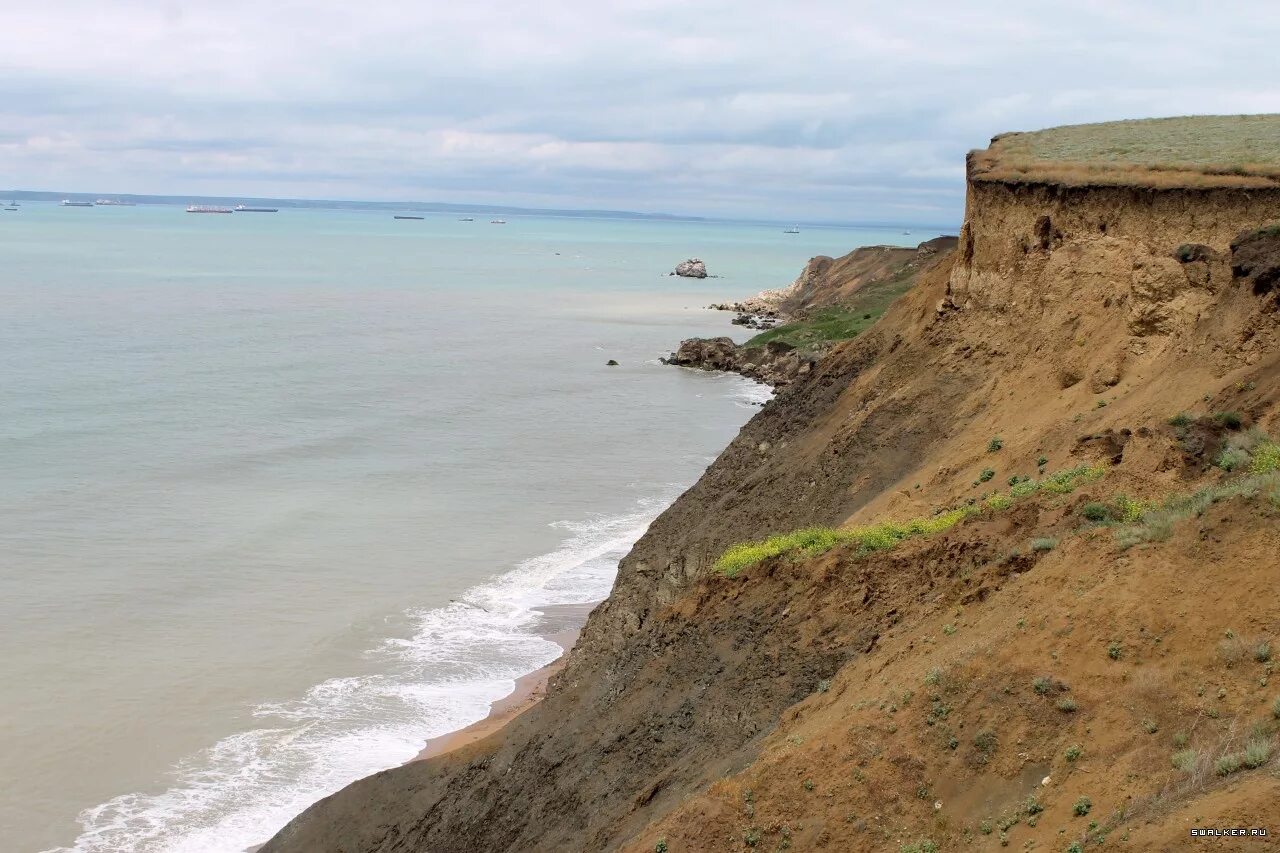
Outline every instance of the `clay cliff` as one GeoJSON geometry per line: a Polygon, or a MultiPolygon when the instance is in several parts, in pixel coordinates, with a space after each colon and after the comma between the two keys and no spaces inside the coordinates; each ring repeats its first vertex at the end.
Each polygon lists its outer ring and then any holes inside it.
{"type": "MultiPolygon", "coordinates": [[[[457,752],[376,774],[309,808],[267,845],[264,853],[336,851],[641,851],[1038,849],[1079,851],[1120,841],[1134,851],[1188,849],[1192,827],[1266,826],[1280,795],[1276,766],[1280,681],[1272,681],[1272,646],[1280,653],[1280,289],[1280,188],[1071,186],[970,175],[965,225],[956,251],[931,262],[876,324],[832,349],[761,409],[691,489],[658,518],[622,563],[612,595],[595,610],[545,699],[494,736],[457,752]]],[[[1248,839],[1217,839],[1216,849],[1259,849],[1248,839]]]]}

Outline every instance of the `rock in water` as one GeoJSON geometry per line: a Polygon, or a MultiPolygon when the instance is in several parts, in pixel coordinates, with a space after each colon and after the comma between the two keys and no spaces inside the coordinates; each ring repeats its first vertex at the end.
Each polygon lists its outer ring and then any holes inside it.
{"type": "Polygon", "coordinates": [[[700,278],[707,278],[707,273],[705,265],[702,260],[696,258],[692,258],[678,264],[674,271],[674,275],[683,277],[700,278]]]}

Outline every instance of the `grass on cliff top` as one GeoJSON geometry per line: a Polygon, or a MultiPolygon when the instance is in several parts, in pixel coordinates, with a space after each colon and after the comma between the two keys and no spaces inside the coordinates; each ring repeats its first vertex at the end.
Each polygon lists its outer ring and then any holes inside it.
{"type": "Polygon", "coordinates": [[[800,349],[817,349],[836,342],[856,337],[876,322],[900,296],[911,288],[917,270],[913,267],[905,269],[888,279],[868,283],[860,288],[842,305],[817,310],[808,317],[762,332],[749,340],[745,346],[761,346],[774,341],[783,342],[800,349]]]}
{"type": "Polygon", "coordinates": [[[989,149],[974,154],[973,175],[979,179],[1048,181],[1069,184],[1127,184],[1162,187],[1191,186],[1280,186],[1280,114],[1261,115],[1197,116],[1134,120],[1058,127],[1033,132],[1005,134],[995,139],[989,149]]]}
{"type": "Polygon", "coordinates": [[[727,577],[733,578],[745,569],[766,559],[785,555],[793,559],[805,559],[815,557],[845,543],[855,543],[859,555],[890,549],[905,539],[939,533],[949,529],[985,507],[997,511],[1007,508],[1017,499],[1042,491],[1051,494],[1065,494],[1084,484],[1102,478],[1108,467],[1103,465],[1081,466],[1055,473],[1040,480],[1026,480],[1019,483],[1008,494],[996,493],[980,503],[976,501],[928,517],[916,518],[903,522],[887,521],[867,526],[849,529],[813,527],[773,536],[760,541],[732,546],[714,564],[713,569],[727,577]]]}

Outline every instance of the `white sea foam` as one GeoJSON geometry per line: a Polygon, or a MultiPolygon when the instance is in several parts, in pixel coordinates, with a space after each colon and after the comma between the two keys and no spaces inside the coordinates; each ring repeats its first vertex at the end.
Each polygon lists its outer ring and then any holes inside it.
{"type": "Polygon", "coordinates": [[[491,702],[511,692],[516,678],[556,659],[561,648],[536,634],[543,606],[594,602],[608,595],[619,560],[675,494],[675,486],[666,496],[639,501],[631,513],[553,524],[567,533],[557,550],[526,560],[446,606],[410,612],[414,628],[410,638],[391,638],[369,652],[384,664],[377,675],[329,679],[293,700],[263,703],[253,710],[263,725],[226,738],[173,768],[171,786],[161,793],[128,793],[80,813],[83,832],[71,847],[55,848],[60,853],[237,853],[263,841],[310,804],[361,777],[411,759],[429,738],[457,729],[484,717],[491,702]]]}

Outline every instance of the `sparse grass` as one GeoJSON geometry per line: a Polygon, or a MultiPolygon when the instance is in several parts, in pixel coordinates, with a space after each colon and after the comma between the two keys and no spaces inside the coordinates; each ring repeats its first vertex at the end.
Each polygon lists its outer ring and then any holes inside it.
{"type": "Polygon", "coordinates": [[[1280,115],[1234,115],[1230,116],[1198,116],[1122,121],[1052,128],[1031,133],[1006,134],[994,140],[990,148],[973,155],[973,178],[981,180],[1028,181],[1084,185],[1136,185],[1166,188],[1212,186],[1274,186],[1280,172],[1280,115]]]}
{"type": "Polygon", "coordinates": [[[1058,545],[1058,540],[1053,537],[1038,537],[1031,540],[1030,546],[1032,551],[1043,552],[1052,550],[1058,545]]]}
{"type": "Polygon", "coordinates": [[[1168,424],[1176,428],[1181,429],[1188,427],[1195,420],[1192,416],[1185,412],[1181,412],[1168,419],[1168,424]]]}
{"type": "Polygon", "coordinates": [[[1207,487],[1191,494],[1172,497],[1159,505],[1146,510],[1133,522],[1116,528],[1115,538],[1118,545],[1125,549],[1144,542],[1161,541],[1168,538],[1177,522],[1202,514],[1215,503],[1239,497],[1252,497],[1264,491],[1271,493],[1280,488],[1280,472],[1267,471],[1207,487]]]}
{"type": "Polygon", "coordinates": [[[1254,660],[1259,663],[1268,663],[1272,657],[1272,651],[1270,643],[1264,640],[1258,643],[1254,648],[1253,653],[1254,660]]]}
{"type": "Polygon", "coordinates": [[[1056,703],[1056,707],[1061,711],[1065,713],[1072,713],[1078,710],[1078,703],[1072,697],[1063,697],[1056,703]]]}
{"type": "Polygon", "coordinates": [[[1083,748],[1079,744],[1069,746],[1064,752],[1065,759],[1069,762],[1074,762],[1082,756],[1083,752],[1083,748]]]}
{"type": "Polygon", "coordinates": [[[1280,696],[1277,696],[1272,703],[1271,709],[1273,717],[1280,720],[1280,696]]]}
{"type": "Polygon", "coordinates": [[[1252,475],[1264,475],[1280,471],[1280,445],[1269,440],[1259,444],[1252,452],[1252,459],[1249,470],[1252,475]]]}
{"type": "Polygon", "coordinates": [[[1047,676],[1041,676],[1033,680],[1032,685],[1035,692],[1040,695],[1047,695],[1052,687],[1052,679],[1047,676]]]}
{"type": "Polygon", "coordinates": [[[925,684],[935,686],[940,684],[942,676],[941,670],[937,668],[933,668],[927,673],[924,679],[925,684]]]}
{"type": "Polygon", "coordinates": [[[985,729],[977,734],[974,738],[973,742],[976,749],[985,755],[989,755],[994,752],[998,744],[998,738],[995,732],[989,729],[985,729]]]}
{"type": "Polygon", "coordinates": [[[1155,734],[1158,730],[1158,725],[1154,720],[1147,719],[1142,722],[1142,726],[1144,731],[1149,734],[1155,734]]]}
{"type": "Polygon", "coordinates": [[[1226,776],[1238,771],[1241,767],[1243,763],[1242,755],[1235,753],[1228,753],[1221,756],[1215,761],[1214,766],[1215,773],[1220,776],[1226,776]]]}

